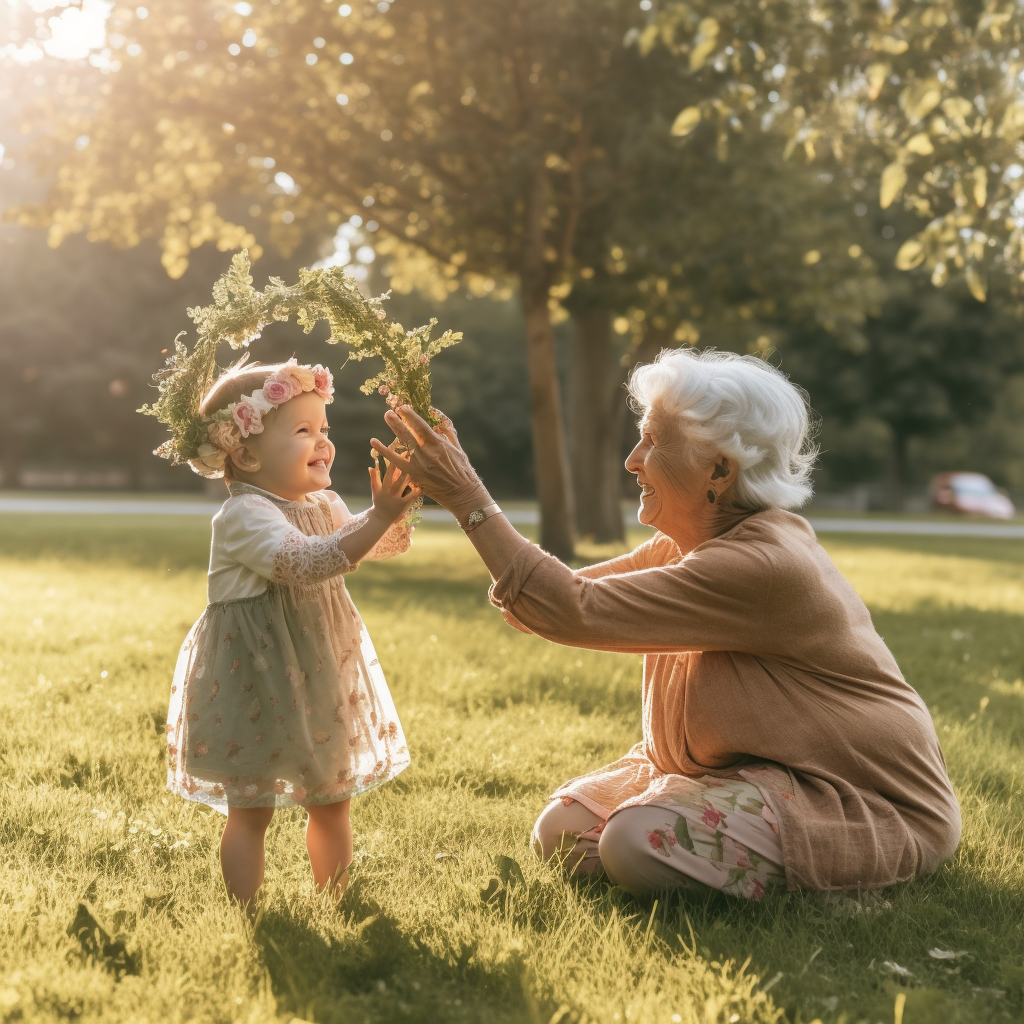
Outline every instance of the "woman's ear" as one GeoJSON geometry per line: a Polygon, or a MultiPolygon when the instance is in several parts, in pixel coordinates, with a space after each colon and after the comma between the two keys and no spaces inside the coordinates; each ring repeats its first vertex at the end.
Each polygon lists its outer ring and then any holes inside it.
{"type": "Polygon", "coordinates": [[[229,453],[229,457],[236,469],[246,473],[251,473],[258,472],[261,467],[261,463],[256,456],[246,445],[242,444],[229,453]]]}
{"type": "Polygon", "coordinates": [[[716,500],[735,483],[737,475],[737,464],[724,455],[720,455],[712,462],[708,479],[708,487],[709,501],[711,500],[710,495],[714,495],[716,500]]]}

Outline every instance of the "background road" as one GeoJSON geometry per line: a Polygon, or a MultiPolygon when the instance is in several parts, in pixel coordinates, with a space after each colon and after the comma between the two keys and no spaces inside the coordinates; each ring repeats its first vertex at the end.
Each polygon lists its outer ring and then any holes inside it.
{"type": "MultiPolygon", "coordinates": [[[[209,500],[153,498],[85,498],[33,496],[0,496],[0,513],[45,514],[99,514],[213,516],[220,504],[209,500]]],[[[977,537],[1008,539],[1024,539],[1024,525],[1018,524],[952,520],[947,521],[899,519],[824,518],[812,514],[807,518],[817,533],[855,533],[977,537]]],[[[518,525],[531,525],[539,523],[539,512],[533,507],[511,507],[505,512],[509,521],[518,525]]],[[[422,509],[423,520],[430,522],[450,522],[453,518],[444,510],[436,506],[422,509]]],[[[361,500],[350,500],[353,510],[361,509],[361,500]]]]}

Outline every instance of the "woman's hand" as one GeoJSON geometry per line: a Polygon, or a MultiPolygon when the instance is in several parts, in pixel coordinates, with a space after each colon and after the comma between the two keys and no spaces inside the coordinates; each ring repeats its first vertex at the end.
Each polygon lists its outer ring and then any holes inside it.
{"type": "Polygon", "coordinates": [[[409,476],[398,465],[392,464],[382,474],[377,466],[370,466],[369,470],[373,508],[389,525],[398,519],[421,494],[421,489],[409,480],[409,476]]]}
{"type": "Polygon", "coordinates": [[[434,429],[408,405],[385,413],[385,421],[396,434],[397,441],[388,447],[374,437],[370,444],[391,466],[408,475],[425,493],[447,509],[461,522],[472,511],[491,503],[491,498],[460,445],[452,421],[442,414],[439,426],[434,429]],[[404,446],[405,452],[399,450],[399,445],[404,446]]]}

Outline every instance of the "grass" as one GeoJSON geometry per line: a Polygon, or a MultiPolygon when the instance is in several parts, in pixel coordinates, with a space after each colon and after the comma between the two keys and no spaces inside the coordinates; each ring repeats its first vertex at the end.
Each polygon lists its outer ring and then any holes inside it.
{"type": "Polygon", "coordinates": [[[414,765],[394,783],[355,801],[356,865],[340,912],[316,897],[305,861],[299,811],[278,812],[269,834],[265,910],[255,929],[226,901],[216,854],[222,818],[164,793],[162,725],[172,665],[184,634],[203,607],[208,523],[182,517],[0,517],[0,864],[0,1018],[5,1021],[262,1022],[606,1022],[893,1022],[1018,1021],[1024,1013],[1024,629],[1024,543],[973,539],[828,536],[825,546],[871,607],[876,625],[933,711],[966,820],[958,854],[935,877],[863,899],[775,894],[756,906],[713,895],[640,901],[602,883],[568,884],[529,853],[528,830],[555,784],[622,753],[639,735],[639,659],[556,647],[509,630],[485,601],[485,574],[460,532],[439,526],[422,527],[410,556],[361,569],[349,584],[379,651],[413,751],[414,765]],[[81,900],[104,930],[68,935],[81,900]]]}

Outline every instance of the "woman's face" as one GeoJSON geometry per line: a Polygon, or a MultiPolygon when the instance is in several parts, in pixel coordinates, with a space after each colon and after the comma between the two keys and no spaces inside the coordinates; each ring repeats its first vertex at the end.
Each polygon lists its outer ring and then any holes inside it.
{"type": "Polygon", "coordinates": [[[246,438],[245,445],[259,463],[259,469],[237,474],[241,479],[291,500],[300,501],[308,494],[328,487],[331,481],[330,472],[336,450],[327,435],[328,428],[324,399],[314,392],[307,392],[290,399],[264,416],[264,431],[246,438]]]}
{"type": "Polygon", "coordinates": [[[686,444],[678,427],[657,404],[648,410],[640,424],[641,438],[625,462],[628,471],[635,474],[641,489],[641,506],[637,517],[641,523],[671,534],[675,525],[688,522],[706,505],[706,467],[693,467],[687,457],[686,444]]]}

